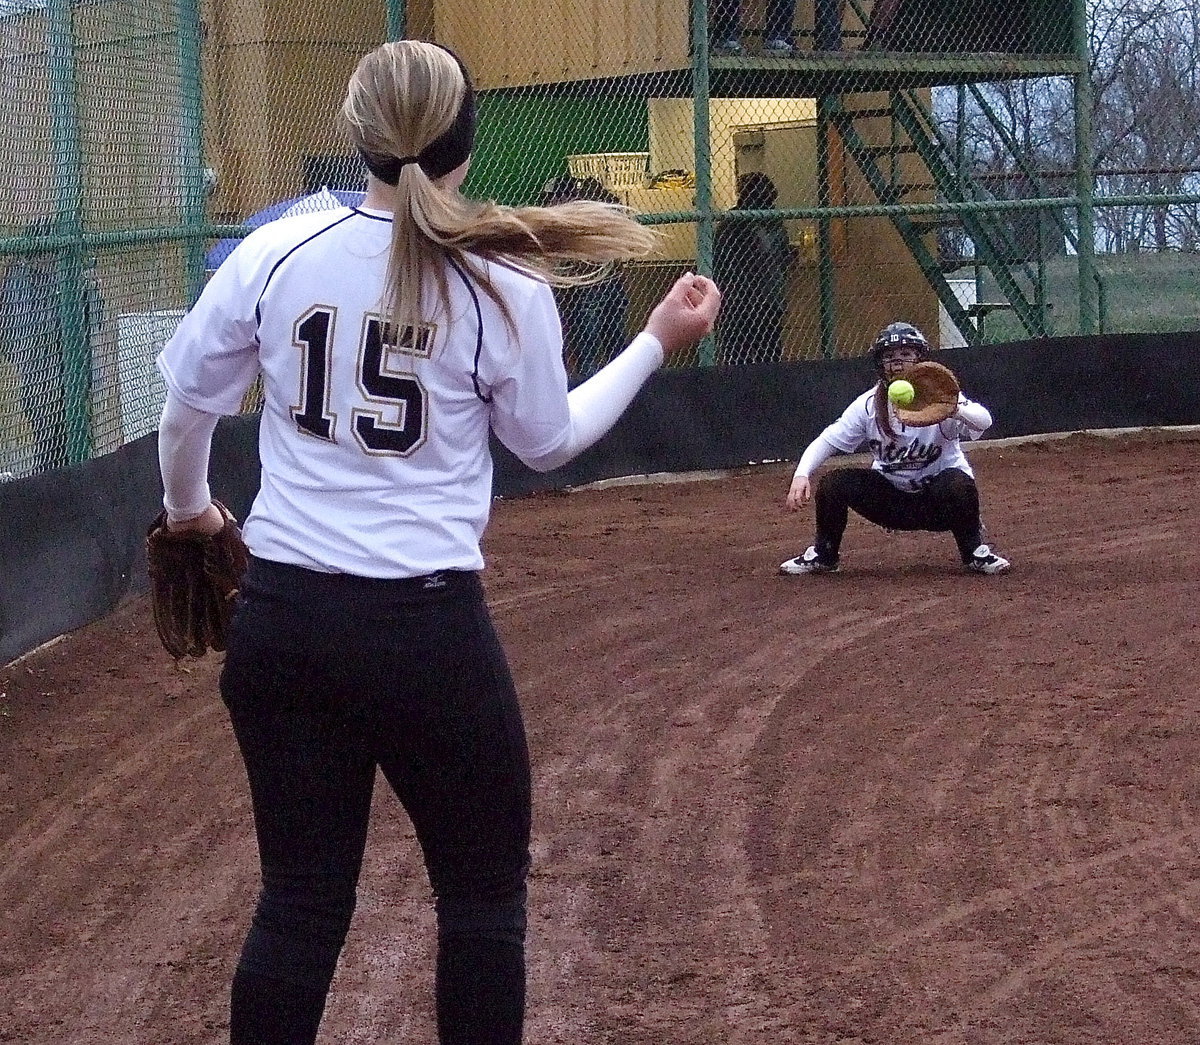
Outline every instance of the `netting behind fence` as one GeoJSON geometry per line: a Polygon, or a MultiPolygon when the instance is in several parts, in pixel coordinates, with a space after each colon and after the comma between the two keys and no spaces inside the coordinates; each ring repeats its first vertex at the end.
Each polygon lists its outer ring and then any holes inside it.
{"type": "Polygon", "coordinates": [[[463,56],[480,88],[480,132],[466,192],[516,205],[595,197],[630,207],[661,232],[656,252],[595,286],[559,292],[567,365],[579,379],[593,373],[624,345],[663,290],[685,268],[714,273],[727,296],[718,332],[678,365],[728,365],[861,354],[874,331],[897,318],[918,324],[943,348],[1058,333],[1190,329],[1200,321],[1194,301],[1200,76],[1195,13],[1149,0],[985,0],[969,5],[942,0],[653,0],[644,4],[433,1],[317,4],[276,0],[0,0],[0,109],[6,147],[0,189],[0,475],[19,477],[89,458],[154,430],[164,394],[152,360],[204,283],[248,229],[296,210],[355,205],[365,188],[365,171],[335,131],[335,115],[355,60],[389,34],[434,38],[463,56]]]}

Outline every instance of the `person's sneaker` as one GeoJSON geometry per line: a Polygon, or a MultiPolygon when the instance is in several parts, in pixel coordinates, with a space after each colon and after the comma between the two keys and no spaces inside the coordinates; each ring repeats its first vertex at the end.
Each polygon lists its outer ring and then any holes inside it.
{"type": "Polygon", "coordinates": [[[795,54],[795,49],[791,41],[785,38],[772,38],[765,41],[763,48],[763,53],[765,57],[786,58],[792,58],[795,54]]]}
{"type": "Polygon", "coordinates": [[[779,568],[780,574],[797,575],[831,573],[838,571],[838,562],[829,563],[820,559],[815,547],[810,546],[801,556],[790,559],[782,563],[779,568]]]}
{"type": "Polygon", "coordinates": [[[975,548],[970,561],[966,564],[966,568],[972,572],[988,575],[993,575],[1003,573],[1009,570],[1011,564],[1008,560],[992,552],[989,546],[984,543],[975,548]]]}
{"type": "Polygon", "coordinates": [[[711,47],[711,52],[714,56],[721,57],[740,57],[743,53],[743,47],[739,39],[735,37],[731,37],[723,40],[718,41],[711,47]]]}

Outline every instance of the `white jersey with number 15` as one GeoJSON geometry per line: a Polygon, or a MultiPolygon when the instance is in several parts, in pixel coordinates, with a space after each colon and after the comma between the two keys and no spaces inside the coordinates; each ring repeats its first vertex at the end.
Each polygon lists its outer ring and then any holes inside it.
{"type": "Polygon", "coordinates": [[[414,335],[406,331],[395,344],[384,343],[380,306],[391,235],[390,213],[341,209],[279,220],[257,229],[224,261],[157,360],[167,386],[188,406],[213,414],[237,414],[250,384],[261,371],[265,396],[260,435],[262,486],[243,528],[249,548],[256,556],[324,571],[386,577],[417,576],[441,569],[481,569],[480,542],[493,496],[488,428],[518,456],[535,458],[563,443],[570,424],[560,326],[552,291],[543,281],[492,263],[488,271],[510,309],[517,334],[511,332],[498,307],[462,269],[447,266],[451,310],[414,335]]]}

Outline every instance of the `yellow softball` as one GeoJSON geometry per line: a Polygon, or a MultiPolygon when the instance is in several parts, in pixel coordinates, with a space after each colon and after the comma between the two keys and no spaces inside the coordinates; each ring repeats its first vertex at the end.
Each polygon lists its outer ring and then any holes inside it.
{"type": "Polygon", "coordinates": [[[903,379],[899,379],[891,382],[888,387],[888,396],[891,402],[898,406],[905,407],[911,404],[915,396],[914,386],[908,381],[903,379]]]}

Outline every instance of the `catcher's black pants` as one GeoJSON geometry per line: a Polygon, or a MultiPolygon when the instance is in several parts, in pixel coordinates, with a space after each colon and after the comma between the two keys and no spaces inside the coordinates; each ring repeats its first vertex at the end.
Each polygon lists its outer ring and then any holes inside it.
{"type": "Polygon", "coordinates": [[[524,949],[531,806],[530,771],[524,728],[508,664],[490,619],[477,573],[450,571],[410,580],[378,580],[320,573],[252,558],[231,631],[221,687],[248,776],[261,862],[262,888],[232,988],[231,1039],[234,1045],[305,1045],[315,1040],[327,992],[353,913],[377,768],[382,773],[411,819],[435,898],[438,939],[435,1004],[441,1043],[507,1045],[521,1040],[525,989],[524,949]]]}
{"type": "Polygon", "coordinates": [[[868,468],[845,467],[829,471],[819,479],[815,492],[816,538],[814,545],[821,561],[833,563],[838,560],[842,538],[852,509],[869,521],[887,529],[906,531],[948,531],[953,534],[962,562],[970,562],[974,550],[981,542],[981,531],[978,488],[973,478],[957,468],[948,468],[932,477],[920,492],[905,492],[897,489],[881,472],[868,468]]]}

